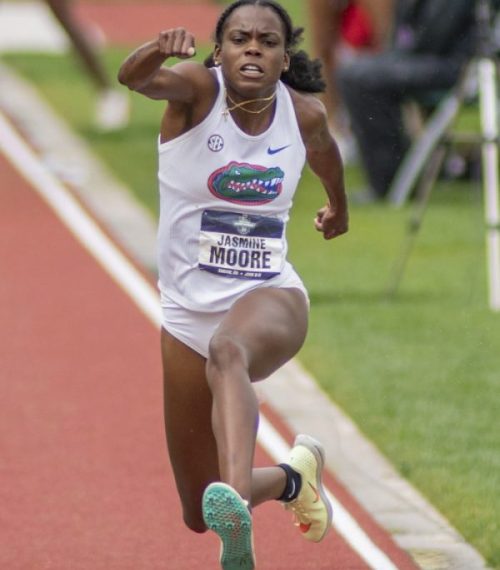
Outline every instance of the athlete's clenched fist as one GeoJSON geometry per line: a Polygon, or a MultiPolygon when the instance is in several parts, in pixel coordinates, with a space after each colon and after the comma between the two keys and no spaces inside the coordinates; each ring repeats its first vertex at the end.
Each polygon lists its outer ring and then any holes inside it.
{"type": "Polygon", "coordinates": [[[184,28],[180,27],[162,31],[159,35],[158,40],[158,48],[161,54],[167,57],[173,56],[183,59],[192,57],[196,54],[194,36],[184,28]]]}

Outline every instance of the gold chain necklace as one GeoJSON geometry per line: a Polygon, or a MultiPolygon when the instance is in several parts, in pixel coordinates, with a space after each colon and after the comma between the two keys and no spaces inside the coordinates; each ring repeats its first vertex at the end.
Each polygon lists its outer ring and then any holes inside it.
{"type": "Polygon", "coordinates": [[[237,103],[231,98],[227,91],[225,91],[225,95],[232,105],[231,107],[226,107],[223,113],[226,116],[231,111],[239,108],[243,111],[252,114],[259,114],[266,110],[273,102],[276,96],[276,91],[271,95],[267,97],[247,100],[237,103]],[[264,102],[268,103],[258,110],[252,110],[244,108],[246,105],[258,102],[264,102]]]}

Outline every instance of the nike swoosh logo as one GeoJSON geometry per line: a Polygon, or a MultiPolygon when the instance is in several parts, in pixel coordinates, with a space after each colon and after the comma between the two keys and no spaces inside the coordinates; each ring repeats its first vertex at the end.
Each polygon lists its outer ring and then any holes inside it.
{"type": "Polygon", "coordinates": [[[318,491],[315,486],[313,486],[309,481],[308,483],[311,489],[315,495],[315,499],[312,503],[316,503],[320,501],[320,496],[318,491]]]}
{"type": "Polygon", "coordinates": [[[287,145],[273,149],[270,147],[268,147],[267,152],[269,155],[273,155],[282,151],[292,145],[289,144],[287,145]]]}

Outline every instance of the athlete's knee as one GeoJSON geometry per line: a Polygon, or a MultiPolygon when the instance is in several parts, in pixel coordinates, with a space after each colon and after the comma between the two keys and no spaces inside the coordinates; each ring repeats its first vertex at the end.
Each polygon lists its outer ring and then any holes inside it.
{"type": "Polygon", "coordinates": [[[246,352],[244,348],[237,338],[227,333],[216,333],[212,338],[209,344],[208,350],[207,371],[210,376],[210,372],[215,372],[222,373],[235,367],[248,367],[246,352]]]}

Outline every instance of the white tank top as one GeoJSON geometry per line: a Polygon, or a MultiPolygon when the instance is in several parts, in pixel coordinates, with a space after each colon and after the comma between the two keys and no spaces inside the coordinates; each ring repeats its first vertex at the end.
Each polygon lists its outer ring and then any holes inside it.
{"type": "Polygon", "coordinates": [[[306,152],[299,130],[290,94],[280,81],[277,86],[276,109],[272,124],[264,133],[256,136],[248,135],[237,126],[227,109],[222,73],[216,68],[220,89],[212,110],[200,124],[175,139],[159,145],[159,171],[160,209],[158,240],[159,287],[162,292],[180,305],[196,311],[214,311],[227,310],[237,297],[258,286],[279,286],[294,272],[286,257],[287,252],[286,227],[293,198],[305,161],[306,152]]]}

